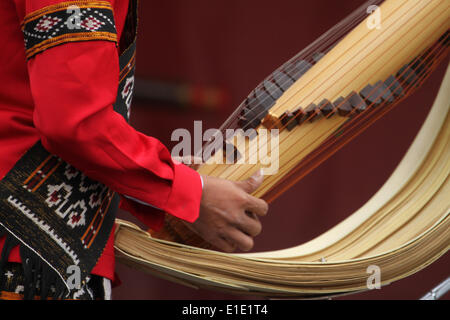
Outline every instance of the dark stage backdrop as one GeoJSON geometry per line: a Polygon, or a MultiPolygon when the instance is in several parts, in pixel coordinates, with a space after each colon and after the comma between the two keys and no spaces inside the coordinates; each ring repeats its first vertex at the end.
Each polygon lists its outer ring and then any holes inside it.
{"type": "MultiPolygon", "coordinates": [[[[180,108],[165,104],[134,101],[132,123],[140,131],[157,138],[170,147],[174,145],[169,141],[173,130],[179,128],[193,129],[193,120],[203,120],[204,128],[217,128],[252,89],[266,76],[362,4],[362,0],[331,1],[325,0],[306,1],[225,0],[146,0],[141,2],[141,13],[138,48],[137,73],[140,78],[185,82],[198,85],[212,85],[227,90],[230,98],[223,109],[212,111],[202,111],[190,108],[180,108]]],[[[317,169],[271,205],[269,215],[263,219],[263,232],[257,239],[254,251],[259,251],[285,248],[303,243],[319,235],[334,226],[361,206],[379,189],[395,168],[419,130],[435,97],[446,66],[440,68],[416,95],[403,103],[317,169]]],[[[118,264],[116,270],[123,284],[113,290],[114,299],[245,299],[248,297],[234,296],[203,290],[196,290],[171,283],[118,264]]],[[[378,290],[350,296],[345,299],[418,299],[449,275],[450,255],[448,254],[435,263],[417,274],[378,290]]],[[[119,217],[134,220],[128,213],[120,212],[119,217]]]]}

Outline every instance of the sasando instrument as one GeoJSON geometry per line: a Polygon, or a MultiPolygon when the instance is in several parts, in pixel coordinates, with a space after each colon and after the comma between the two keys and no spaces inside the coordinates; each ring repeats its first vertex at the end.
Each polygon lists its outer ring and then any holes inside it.
{"type": "MultiPolygon", "coordinates": [[[[200,174],[214,176],[231,180],[245,180],[262,167],[261,163],[270,162],[272,153],[257,163],[248,163],[251,157],[260,155],[261,149],[272,147],[271,135],[264,133],[268,130],[279,129],[277,157],[278,172],[265,177],[263,184],[254,195],[271,202],[340,148],[408,96],[421,84],[448,53],[448,3],[444,1],[371,1],[359,9],[265,79],[245,100],[221,127],[222,136],[226,136],[227,129],[242,129],[227,139],[224,149],[221,138],[206,145],[202,150],[215,149],[215,153],[199,170],[200,174]],[[367,6],[379,4],[382,20],[381,29],[368,29],[367,6]],[[231,156],[235,161],[245,157],[246,163],[221,164],[231,156]],[[254,129],[258,134],[247,133],[254,129]]],[[[151,234],[155,237],[206,248],[211,247],[174,218],[168,216],[163,231],[151,234]]]]}
{"type": "MultiPolygon", "coordinates": [[[[227,143],[212,141],[206,145],[216,151],[199,170],[200,173],[234,180],[246,179],[260,168],[260,164],[219,164],[230,157],[234,162],[250,153],[249,141],[260,138],[264,130],[279,129],[279,170],[277,174],[267,176],[262,187],[254,195],[271,201],[292,185],[420,86],[434,69],[448,54],[449,5],[447,1],[397,1],[382,1],[370,1],[272,74],[260,84],[222,126],[221,130],[242,128],[235,136],[227,136],[227,143]],[[382,27],[370,29],[366,12],[367,6],[377,4],[382,14],[382,27]],[[244,135],[246,129],[255,129],[257,134],[244,135]]],[[[383,273],[392,281],[418,270],[448,250],[448,200],[441,194],[447,187],[448,165],[448,132],[442,124],[448,113],[448,85],[444,83],[435,105],[440,115],[432,117],[437,111],[431,112],[429,123],[433,122],[434,134],[426,134],[429,153],[421,149],[422,161],[407,156],[391,179],[380,192],[384,197],[375,197],[347,220],[315,240],[299,247],[274,252],[246,255],[228,255],[155,239],[159,238],[207,248],[204,243],[175,220],[168,217],[164,232],[153,233],[153,238],[120,221],[116,237],[116,249],[125,262],[143,267],[148,271],[200,286],[213,288],[222,287],[226,290],[280,296],[298,296],[339,293],[364,289],[367,276],[362,266],[372,261],[383,266],[383,273]],[[422,256],[414,261],[401,250],[421,252],[425,248],[422,256]],[[394,257],[405,264],[404,269],[395,262],[388,263],[394,257]],[[405,174],[405,166],[411,171],[405,174]]]]}

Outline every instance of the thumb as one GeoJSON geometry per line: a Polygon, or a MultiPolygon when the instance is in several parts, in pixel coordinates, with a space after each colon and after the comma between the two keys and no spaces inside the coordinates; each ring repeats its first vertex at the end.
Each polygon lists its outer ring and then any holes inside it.
{"type": "Polygon", "coordinates": [[[247,180],[236,182],[238,186],[246,192],[250,194],[257,190],[261,185],[264,179],[263,172],[262,168],[258,170],[258,171],[249,178],[247,180]]]}

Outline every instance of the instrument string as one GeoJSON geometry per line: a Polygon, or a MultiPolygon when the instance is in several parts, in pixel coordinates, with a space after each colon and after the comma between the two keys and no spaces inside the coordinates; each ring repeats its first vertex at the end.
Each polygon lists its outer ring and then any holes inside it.
{"type": "MultiPolygon", "coordinates": [[[[357,24],[361,23],[361,18],[366,15],[366,13],[365,9],[367,4],[370,3],[379,3],[383,1],[378,0],[376,1],[369,1],[364,5],[360,7],[361,12],[358,12],[357,17],[356,19],[353,19],[352,23],[357,24]]],[[[250,122],[254,120],[263,115],[264,111],[259,114],[250,120],[250,122]]],[[[347,31],[345,31],[336,38],[341,38],[345,36],[347,33],[347,31]]],[[[287,103],[292,99],[294,95],[293,95],[282,105],[280,107],[287,103]]],[[[249,124],[241,129],[244,130],[244,131],[249,128],[249,124]]],[[[336,60],[343,56],[343,55],[347,53],[347,50],[345,53],[336,58],[336,60]]],[[[235,112],[234,114],[236,118],[239,113],[240,112],[235,112]]],[[[213,174],[217,168],[216,168],[209,174],[213,174]]],[[[304,87],[301,88],[296,91],[301,91],[304,87]]],[[[337,43],[334,43],[336,42],[332,43],[331,42],[331,46],[337,43]]],[[[242,109],[241,107],[238,111],[239,111],[243,110],[242,109]]],[[[355,26],[350,26],[352,27],[348,29],[351,29],[355,26]]],[[[221,132],[225,131],[222,128],[221,132]]],[[[359,41],[363,40],[362,39],[362,38],[358,40],[359,41]]],[[[272,127],[273,128],[268,128],[269,130],[274,128],[272,127]]],[[[313,53],[316,50],[312,50],[313,53]]],[[[306,70],[302,70],[301,72],[305,71],[306,70]]],[[[363,38],[366,36],[364,34],[363,38]]],[[[402,5],[400,7],[404,5],[402,3],[402,5]]]]}
{"type": "MultiPolygon", "coordinates": [[[[419,69],[419,67],[423,67],[424,65],[418,60],[419,56],[415,58],[414,58],[410,65],[414,65],[419,61],[419,63],[415,69],[419,69]]],[[[368,98],[372,98],[374,93],[376,93],[377,89],[375,86],[372,91],[368,94],[368,98]]],[[[334,112],[333,112],[318,121],[322,121],[331,117],[331,115],[332,117],[334,112]]],[[[350,115],[354,114],[358,108],[362,105],[358,105],[352,110],[350,115]]],[[[357,117],[367,116],[368,113],[366,111],[362,113],[357,117]]],[[[346,100],[343,101],[343,102],[336,107],[336,105],[334,110],[336,110],[346,102],[346,100]]],[[[388,92],[386,90],[392,89],[389,87],[379,96],[383,96],[383,95],[388,92]]],[[[406,71],[406,69],[402,74],[397,77],[399,77],[403,76],[406,71]]],[[[284,125],[283,129],[287,127],[289,125],[287,124],[285,125],[284,125]]],[[[373,106],[369,105],[368,108],[373,106]]],[[[356,118],[353,120],[357,120],[356,118]]]]}
{"type": "MultiPolygon", "coordinates": [[[[355,53],[352,58],[347,61],[344,65],[345,66],[354,58],[358,56],[366,48],[362,48],[362,49],[355,53]]],[[[324,95],[330,87],[326,87],[321,93],[317,95],[319,97],[324,95]]],[[[348,53],[348,51],[345,52],[335,60],[337,61],[340,58],[348,53]]],[[[380,38],[382,34],[381,32],[374,40],[374,41],[380,38]]],[[[306,121],[307,121],[311,120],[314,115],[313,115],[306,119],[306,121]]],[[[388,30],[390,26],[396,22],[395,20],[391,25],[390,25],[384,30],[388,30]]],[[[367,58],[371,53],[370,52],[363,58],[367,58]]],[[[342,77],[341,78],[334,82],[332,85],[336,84],[342,77]]],[[[409,12],[405,12],[401,17],[402,17],[408,13],[409,12]]],[[[320,86],[324,84],[327,79],[326,80],[322,82],[320,86]]],[[[329,78],[330,78],[336,74],[335,72],[334,74],[328,77],[329,78]]],[[[283,120],[285,116],[284,117],[282,116],[279,120],[283,120]]],[[[361,38],[356,42],[359,42],[363,39],[361,38]]],[[[388,16],[384,19],[387,19],[391,16],[388,16]]],[[[351,80],[353,81],[357,78],[355,78],[351,80]]],[[[363,37],[363,38],[368,35],[367,34],[363,37]]],[[[351,48],[347,49],[351,51],[351,48]]],[[[308,97],[312,94],[310,94],[306,97],[308,97]]],[[[301,105],[297,105],[298,108],[301,105]]],[[[299,91],[303,89],[302,87],[299,91]]],[[[401,6],[400,7],[396,9],[398,10],[401,6]]],[[[342,75],[345,76],[346,74],[342,75]]],[[[350,83],[346,84],[349,85],[350,83]]],[[[418,5],[418,3],[415,4],[418,5]]],[[[321,74],[320,72],[319,75],[321,74]]]]}
{"type": "MultiPolygon", "coordinates": [[[[334,63],[343,56],[350,53],[351,55],[350,49],[349,49],[335,59],[334,63]]],[[[361,50],[352,55],[352,58],[348,60],[347,64],[351,59],[356,57],[359,53],[360,55],[361,50]]],[[[326,87],[318,96],[325,94],[329,87],[326,87]]],[[[291,119],[287,124],[282,127],[282,129],[283,129],[288,126],[291,122],[295,120],[296,119],[291,119]]],[[[287,103],[292,99],[295,98],[293,94],[283,105],[287,103]]],[[[306,135],[317,126],[317,121],[316,124],[310,129],[312,130],[307,131],[305,135],[306,135]]],[[[364,34],[361,38],[356,41],[359,42],[368,35],[364,34]]],[[[303,121],[304,122],[311,120],[311,118],[315,115],[313,115],[303,121]]],[[[383,34],[379,34],[376,38],[377,40],[383,34]]],[[[268,128],[268,130],[274,129],[274,127],[273,126],[268,128]]],[[[397,9],[402,7],[405,4],[401,4],[397,9]]],[[[337,83],[340,79],[331,84],[333,85],[337,83]]],[[[304,89],[304,85],[303,87],[297,90],[298,91],[304,89]]],[[[222,172],[220,173],[223,173],[226,169],[225,167],[222,172]]],[[[280,122],[281,120],[285,117],[281,117],[280,122]]],[[[305,151],[302,148],[301,152],[305,151]]],[[[385,18],[387,19],[391,16],[389,16],[385,18]]],[[[249,172],[245,172],[244,175],[248,173],[249,172]]],[[[321,85],[325,84],[324,83],[323,81],[321,85]]],[[[217,169],[215,168],[212,173],[217,169]]],[[[389,28],[385,28],[386,31],[389,28]]],[[[322,119],[318,121],[321,121],[325,119],[322,119]]],[[[250,155],[250,159],[252,156],[254,155],[250,155]]],[[[321,75],[324,71],[320,73],[321,75]]],[[[350,84],[349,82],[347,86],[350,84]]],[[[268,145],[266,143],[266,145],[264,147],[268,145]]],[[[242,129],[245,130],[245,128],[242,129]]],[[[282,141],[279,142],[282,143],[282,141]]],[[[232,172],[231,175],[233,174],[232,172]]]]}
{"type": "MultiPolygon", "coordinates": [[[[358,24],[362,21],[366,14],[365,9],[365,4],[355,12],[335,26],[309,46],[285,63],[273,73],[263,81],[263,83],[269,79],[275,72],[280,71],[284,73],[288,79],[290,78],[287,74],[295,73],[295,78],[299,78],[310,68],[306,65],[297,71],[295,62],[302,60],[306,62],[308,56],[315,52],[326,53],[344,37],[358,24]]],[[[211,139],[214,143],[211,145],[209,141],[196,153],[196,157],[203,158],[202,151],[206,148],[217,149],[215,147],[222,148],[222,145],[214,145],[221,142],[217,138],[218,135],[226,137],[226,130],[231,128],[238,129],[237,121],[241,116],[244,117],[253,112],[251,109],[242,114],[247,99],[254,98],[259,99],[261,104],[270,99],[268,94],[260,94],[262,85],[257,86],[244,101],[223,124],[211,139]],[[252,98],[251,94],[257,92],[252,98]],[[265,97],[261,99],[262,95],[265,97]]],[[[248,124],[241,128],[239,128],[245,131],[249,128],[251,122],[257,119],[263,115],[264,111],[248,120],[248,124]]],[[[369,0],[366,4],[370,4],[383,2],[385,0],[369,0]]],[[[269,82],[270,85],[268,89],[273,89],[277,84],[269,82]]],[[[290,82],[287,80],[278,85],[284,86],[290,82]]]]}
{"type": "MultiPolygon", "coordinates": [[[[399,82],[402,87],[403,85],[406,94],[393,103],[388,103],[384,102],[373,110],[373,105],[371,105],[372,111],[382,111],[378,115],[365,112],[356,116],[363,119],[354,118],[343,125],[341,130],[345,133],[337,137],[335,136],[324,142],[321,146],[311,153],[299,163],[299,166],[306,167],[311,164],[307,162],[314,162],[301,177],[297,178],[294,183],[317,166],[336,151],[347,141],[351,140],[355,136],[361,131],[376,121],[402,101],[408,97],[416,88],[417,81],[410,85],[405,85],[405,81],[399,82]],[[328,153],[322,155],[321,161],[317,161],[318,156],[316,154],[324,153],[328,153]],[[338,143],[342,142],[334,148],[331,152],[329,150],[333,148],[333,145],[338,143]],[[363,122],[364,120],[368,120],[368,122],[363,122]],[[347,140],[340,142],[346,138],[347,140]]],[[[422,84],[430,73],[431,67],[436,68],[438,64],[437,62],[443,60],[448,53],[448,48],[444,48],[438,53],[440,57],[426,64],[430,65],[418,74],[420,80],[419,84],[422,84]]],[[[292,171],[292,175],[298,174],[298,172],[302,169],[298,167],[292,171]]],[[[284,183],[286,179],[282,178],[277,185],[284,183]]],[[[335,131],[340,126],[335,126],[331,131],[335,131]]],[[[436,48],[442,48],[442,46],[437,46],[436,48]]],[[[291,161],[290,161],[285,165],[289,165],[291,161]]]]}
{"type": "Polygon", "coordinates": [[[436,69],[440,62],[446,59],[450,49],[439,46],[443,49],[438,53],[438,57],[430,62],[430,67],[420,72],[419,78],[415,85],[409,85],[405,90],[409,90],[408,94],[400,98],[394,103],[385,103],[371,111],[379,111],[379,114],[366,114],[364,120],[368,120],[366,122],[358,121],[350,121],[342,126],[342,131],[346,130],[343,135],[338,137],[335,136],[331,137],[315,150],[309,154],[292,170],[268,191],[267,201],[271,201],[281,194],[327,159],[342,147],[346,142],[351,140],[366,128],[378,120],[392,109],[399,103],[407,98],[428,79],[432,70],[436,69]]]}
{"type": "MultiPolygon", "coordinates": [[[[366,118],[368,116],[368,110],[364,112],[363,114],[366,118]]],[[[371,92],[370,95],[371,97],[373,94],[373,92],[371,92]]],[[[339,106],[335,106],[335,111],[338,107],[339,106]]],[[[355,108],[352,112],[354,113],[356,109],[355,108]]],[[[370,106],[368,107],[370,108],[374,106],[372,105],[370,106]]],[[[327,118],[330,116],[325,117],[327,118]]],[[[283,126],[285,127],[288,125],[283,126]]],[[[342,105],[344,103],[343,101],[342,105]]],[[[362,115],[358,116],[361,117],[361,116],[362,115]]],[[[348,124],[347,122],[346,124],[348,124]]]]}
{"type": "MultiPolygon", "coordinates": [[[[354,17],[351,15],[330,30],[317,40],[310,46],[298,54],[279,68],[267,78],[263,82],[269,81],[269,84],[266,89],[278,89],[278,85],[271,81],[270,80],[271,76],[277,71],[290,74],[294,71],[297,79],[298,75],[302,75],[309,70],[310,66],[304,66],[295,72],[296,67],[295,62],[301,61],[312,62],[308,57],[314,53],[321,53],[326,54],[333,47],[357,25],[363,20],[367,14],[365,9],[367,5],[383,2],[381,0],[373,0],[360,7],[354,17]]],[[[268,101],[270,95],[259,93],[262,89],[262,83],[258,86],[253,90],[251,94],[257,92],[254,97],[261,100],[261,104],[268,101]],[[260,99],[263,95],[264,97],[260,99]]],[[[245,117],[252,112],[251,108],[243,114],[239,112],[236,112],[233,120],[236,120],[241,115],[245,117]]],[[[262,111],[247,122],[250,123],[263,115],[265,111],[262,111]]],[[[283,87],[289,83],[289,79],[288,81],[281,82],[280,86],[283,87]]],[[[241,112],[245,107],[245,100],[239,109],[241,112]]],[[[242,128],[244,131],[250,127],[249,123],[242,128]]]]}
{"type": "MultiPolygon", "coordinates": [[[[367,110],[360,114],[352,120],[353,123],[357,120],[362,117],[367,117],[369,116],[369,112],[368,112],[370,108],[373,108],[374,104],[372,104],[368,106],[367,110]]],[[[339,126],[339,125],[334,128],[328,132],[323,134],[330,134],[340,127],[339,126]]],[[[426,64],[418,62],[420,66],[416,67],[416,69],[421,69],[418,67],[422,67],[426,64]]],[[[392,85],[385,90],[385,92],[379,96],[381,96],[388,92],[386,91],[390,90],[392,85]]],[[[372,96],[376,90],[374,89],[369,95],[369,97],[373,97],[372,96]]],[[[413,65],[419,60],[415,59],[413,59],[415,60],[409,64],[413,65]]],[[[407,70],[406,70],[400,75],[398,75],[398,78],[401,78],[407,70]]],[[[297,156],[302,152],[308,148],[303,148],[297,155],[297,156]]],[[[352,113],[355,113],[358,108],[357,106],[356,108],[352,110],[352,113]]],[[[335,107],[335,109],[340,108],[338,107],[345,103],[345,101],[344,101],[339,106],[335,107]]],[[[248,169],[244,174],[244,176],[248,173],[248,169]]],[[[349,123],[345,124],[348,128],[349,123]]],[[[395,100],[392,104],[396,104],[395,100]]],[[[391,92],[391,97],[393,94],[393,92],[391,92]]],[[[328,116],[328,117],[332,115],[332,113],[328,116]]],[[[428,56],[432,55],[430,53],[428,56]]],[[[326,119],[322,119],[320,120],[324,120],[326,119]]],[[[313,141],[311,144],[314,143],[313,141]]],[[[239,178],[242,179],[242,177],[239,178]]],[[[287,126],[286,124],[285,127],[287,126]]]]}
{"type": "MultiPolygon", "coordinates": [[[[314,52],[319,52],[328,46],[331,47],[335,45],[337,40],[341,39],[356,25],[360,23],[367,14],[366,11],[367,7],[371,5],[378,5],[385,0],[370,0],[362,5],[342,21],[325,33],[310,45],[288,61],[275,71],[284,71],[291,72],[295,69],[295,67],[292,62],[302,60],[311,60],[306,58],[314,52]]],[[[227,128],[235,127],[233,125],[239,117],[240,114],[245,107],[245,103],[246,99],[230,116],[219,129],[218,131],[223,134],[227,128]]],[[[306,72],[305,68],[296,71],[296,75],[306,72]]],[[[254,93],[257,88],[261,88],[261,85],[251,92],[254,93]]],[[[283,86],[287,84],[289,80],[286,82],[282,83],[283,86]]],[[[267,98],[265,94],[264,103],[267,98]]],[[[206,145],[210,144],[206,141],[206,145]]],[[[201,154],[197,154],[197,156],[201,156],[201,154]]],[[[268,78],[274,74],[272,73],[268,78]]],[[[260,93],[259,98],[262,97],[260,93]]]]}
{"type": "MultiPolygon", "coordinates": [[[[342,126],[341,131],[345,131],[350,130],[356,126],[361,124],[361,120],[367,119],[372,120],[369,124],[374,123],[376,118],[372,119],[373,115],[370,114],[370,110],[367,110],[346,123],[342,126]]],[[[407,94],[405,94],[405,97],[410,95],[411,91],[409,85],[405,86],[404,82],[399,81],[400,84],[404,89],[407,94]]],[[[324,134],[329,134],[339,129],[339,125],[332,128],[329,132],[324,134]]],[[[381,110],[386,103],[385,101],[383,104],[375,108],[375,110],[381,110]]],[[[392,103],[387,104],[393,107],[399,102],[404,99],[402,99],[392,103]]],[[[400,78],[406,74],[406,70],[398,76],[400,78]]],[[[334,137],[334,140],[342,139],[344,137],[340,136],[338,137],[334,137]]],[[[430,70],[428,68],[424,68],[424,71],[421,72],[422,74],[430,70]]],[[[392,91],[391,94],[388,98],[388,100],[394,96],[392,91]]],[[[374,105],[373,104],[368,107],[373,109],[374,105]]],[[[445,49],[440,52],[441,55],[445,51],[445,49]]],[[[386,91],[391,89],[390,85],[386,90],[386,91]]],[[[289,162],[285,165],[289,165],[291,161],[287,161],[289,162]]],[[[434,52],[432,50],[429,55],[430,55],[434,52]]],[[[436,61],[433,61],[429,64],[432,64],[436,61]]],[[[425,66],[421,63],[421,67],[425,66]]],[[[435,47],[439,49],[439,46],[435,47]]],[[[324,147],[321,148],[324,149],[324,147]]],[[[413,60],[416,61],[418,60],[413,60]]]]}
{"type": "MultiPolygon", "coordinates": [[[[410,65],[414,65],[418,62],[416,69],[420,69],[427,65],[425,64],[427,63],[421,62],[423,60],[419,60],[421,56],[417,56],[411,61],[410,65]]],[[[388,100],[393,97],[393,92],[389,89],[392,89],[393,85],[392,83],[391,85],[387,87],[384,92],[380,94],[380,98],[381,97],[390,91],[392,92],[388,98],[388,100]]],[[[359,114],[354,118],[351,120],[358,120],[358,118],[363,117],[367,117],[368,115],[368,110],[365,111],[359,114]]],[[[368,95],[368,98],[372,98],[374,94],[377,90],[376,86],[368,95]]],[[[402,73],[398,75],[398,78],[401,78],[406,75],[407,69],[402,72],[402,73]]],[[[350,115],[354,114],[358,108],[361,104],[352,110],[350,115]]],[[[325,120],[325,118],[328,118],[332,116],[332,112],[330,114],[322,119],[320,120],[325,120]]],[[[345,101],[334,108],[337,109],[345,103],[345,101]]],[[[376,104],[369,104],[368,109],[373,107],[376,104]]],[[[439,48],[439,43],[436,43],[436,48],[439,48]]],[[[433,51],[431,51],[428,56],[427,58],[431,55],[433,51]]],[[[350,125],[348,121],[345,125],[346,126],[350,125]]],[[[340,127],[338,126],[335,128],[337,129],[340,127]]]]}

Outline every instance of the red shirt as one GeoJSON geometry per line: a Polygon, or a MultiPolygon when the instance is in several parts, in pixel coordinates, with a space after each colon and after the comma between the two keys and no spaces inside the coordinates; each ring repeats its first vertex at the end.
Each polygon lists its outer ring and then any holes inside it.
{"type": "MultiPolygon", "coordinates": [[[[121,205],[151,228],[161,227],[165,212],[192,223],[198,217],[201,195],[201,179],[197,172],[172,160],[170,153],[158,140],[136,131],[112,108],[116,98],[119,76],[118,48],[115,43],[106,41],[89,41],[68,43],[50,48],[27,61],[25,57],[24,39],[20,25],[26,15],[50,5],[65,2],[54,0],[0,0],[0,41],[3,45],[0,51],[0,177],[4,177],[24,153],[40,139],[47,150],[68,162],[91,178],[103,183],[118,193],[151,205],[147,206],[123,197],[121,205]]],[[[93,273],[113,279],[114,273],[113,233],[93,273]]],[[[120,38],[128,8],[128,0],[108,0],[114,9],[117,33],[120,38]]],[[[10,255],[10,262],[21,262],[16,247],[10,255]]],[[[4,239],[0,239],[0,250],[3,246],[4,239]]]]}

